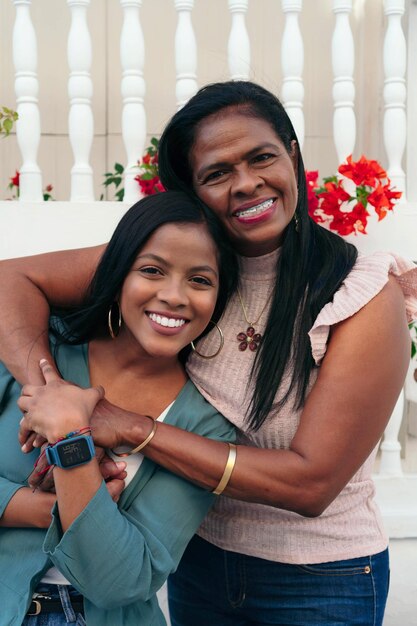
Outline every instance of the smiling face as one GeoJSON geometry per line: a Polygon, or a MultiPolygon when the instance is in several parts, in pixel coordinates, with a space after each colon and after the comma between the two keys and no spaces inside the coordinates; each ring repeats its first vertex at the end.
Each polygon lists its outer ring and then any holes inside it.
{"type": "Polygon", "coordinates": [[[297,151],[296,142],[292,143],[292,155],[288,154],[286,148],[269,123],[262,119],[250,116],[234,107],[230,107],[208,117],[199,124],[189,160],[193,171],[193,186],[196,193],[217,215],[223,223],[236,250],[244,256],[259,256],[275,250],[281,243],[284,232],[293,217],[297,202],[297,190],[296,169],[297,151]]]}
{"type": "Polygon", "coordinates": [[[155,231],[140,251],[123,284],[119,300],[123,323],[119,334],[115,341],[120,348],[138,353],[142,356],[166,358],[175,357],[187,344],[200,335],[209,322],[216,303],[219,285],[217,253],[216,247],[204,224],[172,224],[163,225],[155,231]]]}

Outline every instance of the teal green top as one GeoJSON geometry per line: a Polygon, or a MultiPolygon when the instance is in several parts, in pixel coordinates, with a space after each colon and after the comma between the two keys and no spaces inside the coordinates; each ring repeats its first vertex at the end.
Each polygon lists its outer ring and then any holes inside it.
{"type": "MultiPolygon", "coordinates": [[[[103,483],[92,499],[64,534],[61,529],[57,507],[53,508],[53,520],[48,530],[29,528],[0,528],[0,626],[21,626],[31,600],[33,591],[45,572],[54,564],[83,596],[87,626],[162,626],[166,623],[157,601],[156,592],[175,569],[188,542],[200,524],[216,496],[165,470],[146,458],[116,505],[103,483]]],[[[15,404],[22,388],[0,362],[0,517],[15,492],[26,484],[39,451],[22,454],[17,437],[21,413],[15,404]]],[[[192,382],[187,381],[165,418],[165,422],[213,439],[231,441],[235,438],[234,428],[199,393],[192,382]]],[[[59,369],[64,378],[84,387],[89,385],[87,346],[60,346],[56,356],[59,369]]]]}

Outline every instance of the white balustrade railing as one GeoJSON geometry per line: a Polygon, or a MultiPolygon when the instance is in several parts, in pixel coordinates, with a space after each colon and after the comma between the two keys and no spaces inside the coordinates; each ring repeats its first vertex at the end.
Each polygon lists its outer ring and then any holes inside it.
{"type": "Polygon", "coordinates": [[[143,154],[146,138],[146,115],[144,103],[145,92],[146,88],[143,73],[145,58],[145,45],[139,15],[139,10],[142,4],[142,0],[120,0],[123,13],[123,24],[120,42],[120,54],[122,70],[122,76],[121,89],[123,102],[122,123],[122,135],[127,157],[127,161],[124,173],[125,201],[132,204],[140,198],[139,186],[134,179],[138,172],[135,168],[138,158],[143,154]]]}
{"type": "Polygon", "coordinates": [[[333,135],[339,163],[343,162],[347,156],[353,153],[356,137],[356,122],[354,108],[355,88],[353,76],[354,72],[354,41],[349,21],[349,17],[352,11],[352,0],[333,0],[333,9],[336,19],[332,42],[332,62],[334,78],[333,87],[334,110],[333,123],[333,135]]]}
{"type": "Polygon", "coordinates": [[[68,125],[69,129],[69,137],[74,157],[74,164],[71,170],[71,201],[90,201],[94,200],[93,181],[93,171],[89,163],[89,159],[94,133],[94,123],[91,102],[93,90],[93,85],[90,72],[92,55],[91,39],[87,23],[87,10],[91,0],[67,0],[71,13],[71,26],[68,38],[68,62],[70,70],[70,75],[68,83],[68,91],[70,102],[70,108],[68,125]]]}
{"type": "Polygon", "coordinates": [[[304,88],[302,79],[304,56],[303,41],[299,26],[298,17],[302,9],[302,0],[282,0],[282,9],[286,17],[283,36],[281,46],[281,63],[283,75],[283,80],[281,94],[283,103],[292,122],[298,138],[300,149],[303,149],[305,130],[303,106],[304,94],[304,88]]]}
{"type": "Polygon", "coordinates": [[[30,13],[31,0],[13,0],[16,8],[16,17],[13,32],[13,57],[15,69],[15,88],[17,107],[19,119],[16,125],[17,140],[22,157],[22,164],[20,168],[20,201],[33,201],[37,202],[43,200],[41,171],[37,163],[37,156],[40,139],[40,115],[38,105],[37,48],[36,36],[30,13]]]}
{"type": "Polygon", "coordinates": [[[250,72],[250,42],[245,21],[245,17],[248,7],[248,0],[228,0],[228,4],[232,19],[232,23],[228,43],[228,57],[230,77],[234,80],[248,80],[250,72]]]}

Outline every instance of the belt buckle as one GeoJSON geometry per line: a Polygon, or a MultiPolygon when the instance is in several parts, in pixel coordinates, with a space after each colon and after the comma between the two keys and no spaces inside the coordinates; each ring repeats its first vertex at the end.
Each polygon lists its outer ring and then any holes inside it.
{"type": "Polygon", "coordinates": [[[35,599],[32,599],[32,603],[35,604],[35,612],[27,612],[27,616],[35,616],[40,614],[41,612],[41,602],[35,599]]]}

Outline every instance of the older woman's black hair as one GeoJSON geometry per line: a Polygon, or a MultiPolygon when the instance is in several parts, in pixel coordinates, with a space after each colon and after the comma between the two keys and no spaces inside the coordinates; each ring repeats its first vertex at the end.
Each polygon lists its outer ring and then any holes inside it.
{"type": "Polygon", "coordinates": [[[167,189],[179,189],[192,194],[193,179],[190,158],[201,121],[228,108],[238,108],[238,113],[264,120],[270,125],[290,155],[295,140],[297,151],[297,168],[298,200],[296,209],[297,223],[293,220],[287,228],[277,264],[276,282],[269,315],[261,346],[256,356],[252,373],[257,378],[248,418],[250,426],[255,429],[259,428],[274,408],[280,408],[295,392],[295,408],[302,406],[312,370],[314,366],[308,333],[322,307],[329,302],[355,263],[357,256],[356,248],[339,237],[316,224],[309,216],[308,212],[305,170],[295,131],[282,103],[269,91],[254,83],[243,81],[230,81],[208,85],[199,90],[180,111],[175,114],[166,127],[160,141],[159,152],[159,169],[162,182],[167,189]],[[290,385],[276,402],[275,397],[285,372],[290,366],[294,368],[290,385]]]}
{"type": "MultiPolygon", "coordinates": [[[[212,238],[218,252],[219,272],[219,292],[212,320],[218,321],[229,298],[237,286],[238,274],[238,265],[236,256],[230,245],[219,220],[197,199],[178,191],[168,191],[145,197],[130,208],[122,218],[117,226],[92,279],[85,302],[79,309],[60,315],[65,325],[54,326],[54,334],[66,343],[81,343],[102,335],[108,334],[107,323],[109,308],[116,299],[129,272],[139,252],[149,238],[158,228],[167,224],[204,224],[212,238]]],[[[202,335],[211,330],[208,328],[202,335]]]]}

